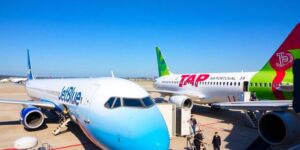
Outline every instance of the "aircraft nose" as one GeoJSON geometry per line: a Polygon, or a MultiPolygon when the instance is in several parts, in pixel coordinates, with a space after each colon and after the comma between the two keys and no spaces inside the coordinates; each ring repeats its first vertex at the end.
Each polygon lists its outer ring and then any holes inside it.
{"type": "Polygon", "coordinates": [[[163,129],[163,130],[160,131],[158,130],[152,133],[148,133],[143,139],[145,140],[139,144],[138,147],[142,148],[140,149],[155,150],[167,150],[169,147],[169,138],[168,131],[163,129]]]}
{"type": "Polygon", "coordinates": [[[153,108],[145,114],[141,113],[139,115],[135,114],[134,118],[128,119],[133,122],[137,122],[133,125],[132,124],[130,125],[135,127],[130,132],[125,138],[125,142],[127,138],[128,143],[132,143],[128,145],[125,146],[129,149],[133,149],[154,150],[166,150],[169,148],[169,144],[170,142],[168,130],[165,122],[160,112],[156,106],[153,108]]]}

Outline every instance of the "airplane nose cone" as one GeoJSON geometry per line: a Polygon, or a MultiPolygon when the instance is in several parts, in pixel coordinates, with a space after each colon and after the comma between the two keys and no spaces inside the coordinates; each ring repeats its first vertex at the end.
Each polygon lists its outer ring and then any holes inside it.
{"type": "MultiPolygon", "coordinates": [[[[165,122],[160,112],[156,106],[153,107],[155,108],[150,108],[147,112],[149,113],[142,113],[138,115],[136,114],[131,118],[127,120],[135,124],[131,124],[131,129],[133,130],[128,130],[127,134],[124,138],[123,144],[127,143],[129,143],[125,145],[126,149],[133,149],[154,150],[165,150],[169,149],[169,144],[170,142],[168,130],[165,122]]],[[[122,142],[122,138],[120,140],[121,144],[122,142]]]]}
{"type": "Polygon", "coordinates": [[[102,120],[98,118],[94,118],[91,125],[88,129],[93,136],[101,147],[101,144],[104,149],[123,150],[168,150],[170,141],[168,129],[164,120],[157,106],[155,105],[151,107],[146,109],[134,108],[125,108],[116,109],[115,116],[109,116],[116,119],[111,119],[102,120]]]}

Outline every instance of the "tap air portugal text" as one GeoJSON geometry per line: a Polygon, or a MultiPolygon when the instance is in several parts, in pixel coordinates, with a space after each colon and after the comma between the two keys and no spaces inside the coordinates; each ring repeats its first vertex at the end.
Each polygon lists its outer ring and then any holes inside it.
{"type": "Polygon", "coordinates": [[[179,105],[184,104],[185,100],[192,100],[196,103],[203,104],[213,104],[223,102],[242,102],[241,95],[245,92],[255,93],[259,100],[292,100],[293,83],[292,68],[294,60],[300,58],[300,25],[298,24],[288,36],[285,41],[281,44],[277,50],[260,70],[256,72],[245,72],[223,73],[211,73],[175,74],[170,71],[160,49],[157,46],[156,51],[159,76],[155,81],[154,85],[156,89],[150,92],[158,92],[164,95],[170,95],[170,101],[179,105]]]}
{"type": "MultiPolygon", "coordinates": [[[[167,150],[169,147],[169,136],[166,124],[157,106],[147,92],[142,88],[133,82],[123,79],[110,77],[100,78],[64,79],[34,79],[31,72],[31,68],[29,56],[28,50],[28,67],[29,69],[28,80],[25,87],[28,95],[35,101],[11,100],[0,100],[1,103],[21,104],[25,106],[21,112],[21,119],[25,128],[31,130],[39,129],[44,123],[44,112],[49,110],[59,117],[63,119],[63,123],[73,121],[78,124],[87,137],[96,145],[102,149],[126,149],[130,150],[135,149],[145,149],[152,150],[156,149],[167,150]]],[[[56,135],[60,132],[60,126],[52,132],[56,135]]]]}

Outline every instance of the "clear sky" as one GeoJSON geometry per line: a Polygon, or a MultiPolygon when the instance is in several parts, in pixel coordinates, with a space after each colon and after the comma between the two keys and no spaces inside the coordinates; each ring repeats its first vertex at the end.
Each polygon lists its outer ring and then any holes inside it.
{"type": "Polygon", "coordinates": [[[175,73],[210,72],[254,71],[262,67],[300,19],[299,5],[300,1],[294,0],[253,0],[249,1],[237,0],[136,0],[108,0],[86,1],[38,0],[34,1],[28,0],[0,0],[0,74],[23,75],[27,74],[26,63],[26,49],[30,49],[33,72],[36,76],[77,76],[82,77],[109,76],[112,69],[116,76],[129,77],[145,76],[149,77],[157,75],[157,68],[155,50],[155,45],[160,47],[171,71],[175,73]]]}

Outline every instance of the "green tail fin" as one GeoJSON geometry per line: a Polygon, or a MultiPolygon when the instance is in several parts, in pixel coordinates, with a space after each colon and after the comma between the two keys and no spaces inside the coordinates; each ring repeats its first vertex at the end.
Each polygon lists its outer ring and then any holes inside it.
{"type": "Polygon", "coordinates": [[[163,57],[159,47],[156,47],[156,54],[157,56],[158,70],[160,78],[162,76],[170,75],[171,74],[167,65],[163,57]]]}

